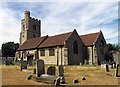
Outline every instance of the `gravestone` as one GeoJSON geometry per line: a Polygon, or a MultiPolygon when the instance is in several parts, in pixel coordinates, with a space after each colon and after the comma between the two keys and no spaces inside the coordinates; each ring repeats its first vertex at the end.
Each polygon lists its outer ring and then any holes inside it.
{"type": "Polygon", "coordinates": [[[29,66],[32,66],[33,64],[33,59],[30,59],[28,62],[29,66]]]}
{"type": "Polygon", "coordinates": [[[55,86],[60,86],[60,77],[58,77],[55,81],[55,86]]]}
{"type": "Polygon", "coordinates": [[[33,74],[36,74],[36,69],[34,69],[33,72],[33,74]]]}
{"type": "Polygon", "coordinates": [[[27,69],[27,61],[25,61],[21,60],[20,64],[20,68],[21,72],[23,69],[27,69]]]}
{"type": "Polygon", "coordinates": [[[53,66],[49,66],[47,70],[47,74],[50,75],[55,75],[56,73],[56,68],[53,66]]]}
{"type": "Polygon", "coordinates": [[[73,81],[73,85],[75,83],[79,83],[78,79],[74,79],[73,81]]]}
{"type": "Polygon", "coordinates": [[[116,68],[116,63],[113,63],[113,68],[116,68]]]}
{"type": "Polygon", "coordinates": [[[114,64],[111,64],[111,69],[113,69],[114,64]]]}
{"type": "Polygon", "coordinates": [[[106,64],[106,72],[109,72],[109,66],[110,65],[106,64]]]}
{"type": "Polygon", "coordinates": [[[116,77],[120,77],[120,68],[119,64],[117,64],[116,71],[116,77]]]}
{"type": "Polygon", "coordinates": [[[65,78],[64,77],[60,77],[60,83],[65,84],[65,78]]]}
{"type": "Polygon", "coordinates": [[[64,72],[63,65],[60,65],[59,68],[59,76],[64,76],[64,72]]]}
{"type": "Polygon", "coordinates": [[[40,59],[39,58],[36,62],[36,71],[37,77],[40,77],[41,74],[45,74],[45,70],[44,61],[40,59]]]}
{"type": "Polygon", "coordinates": [[[10,65],[10,63],[7,59],[5,62],[6,65],[10,65]]]}

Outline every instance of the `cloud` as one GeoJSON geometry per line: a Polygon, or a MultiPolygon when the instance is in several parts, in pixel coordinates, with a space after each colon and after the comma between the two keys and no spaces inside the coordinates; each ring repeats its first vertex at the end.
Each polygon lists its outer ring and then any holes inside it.
{"type": "Polygon", "coordinates": [[[77,29],[77,30],[80,35],[90,33],[97,32],[101,30],[102,30],[107,42],[116,43],[117,43],[118,31],[118,21],[117,23],[118,17],[118,3],[116,2],[71,2],[38,2],[7,2],[9,3],[4,2],[0,8],[0,12],[3,14],[0,14],[0,23],[0,36],[1,34],[0,40],[1,38],[0,44],[2,44],[4,42],[10,41],[19,42],[19,34],[21,29],[20,26],[21,19],[23,18],[23,13],[25,10],[29,10],[31,12],[31,16],[36,18],[41,19],[42,23],[41,28],[42,26],[42,35],[53,35],[65,32],[73,31],[73,29],[77,29]]]}
{"type": "Polygon", "coordinates": [[[0,47],[2,44],[3,43],[10,41],[19,42],[19,38],[20,28],[20,20],[17,19],[16,14],[17,16],[16,12],[13,11],[7,8],[2,8],[1,6],[0,10],[0,14],[1,12],[0,17],[0,21],[1,19],[0,24],[0,47]]]}

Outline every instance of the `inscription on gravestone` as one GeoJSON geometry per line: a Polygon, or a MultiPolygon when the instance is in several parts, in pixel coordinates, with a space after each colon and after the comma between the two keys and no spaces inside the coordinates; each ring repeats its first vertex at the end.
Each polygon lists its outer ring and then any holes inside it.
{"type": "Polygon", "coordinates": [[[56,70],[55,66],[49,66],[47,70],[47,74],[50,75],[55,75],[56,74],[56,70]]]}
{"type": "Polygon", "coordinates": [[[45,74],[45,70],[44,61],[40,59],[39,58],[36,62],[36,71],[37,77],[40,77],[41,74],[45,74]]]}
{"type": "Polygon", "coordinates": [[[64,72],[63,65],[60,65],[59,68],[59,76],[64,76],[64,72]]]}

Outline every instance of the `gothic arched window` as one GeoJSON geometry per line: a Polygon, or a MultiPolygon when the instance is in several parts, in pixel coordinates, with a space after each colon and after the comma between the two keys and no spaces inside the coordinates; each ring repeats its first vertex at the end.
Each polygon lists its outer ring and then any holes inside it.
{"type": "Polygon", "coordinates": [[[104,47],[104,43],[101,39],[100,46],[102,49],[104,47]]]}
{"type": "Polygon", "coordinates": [[[73,52],[74,54],[78,54],[78,46],[77,41],[74,41],[73,46],[73,52]]]}
{"type": "Polygon", "coordinates": [[[100,54],[104,54],[104,43],[101,39],[100,46],[100,54]]]}

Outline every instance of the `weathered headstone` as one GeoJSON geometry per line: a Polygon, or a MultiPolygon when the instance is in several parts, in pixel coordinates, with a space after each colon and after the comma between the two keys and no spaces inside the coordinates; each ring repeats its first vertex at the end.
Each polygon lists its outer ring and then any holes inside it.
{"type": "Polygon", "coordinates": [[[106,64],[106,72],[109,72],[109,66],[110,65],[106,64]]]}
{"type": "Polygon", "coordinates": [[[5,63],[6,65],[10,65],[10,64],[9,60],[6,60],[5,63]]]}
{"type": "Polygon", "coordinates": [[[82,80],[86,80],[85,76],[84,78],[83,76],[82,80]]]}
{"type": "Polygon", "coordinates": [[[113,63],[113,68],[116,68],[116,63],[113,63]]]}
{"type": "Polygon", "coordinates": [[[33,72],[33,74],[36,74],[36,69],[34,69],[33,72]]]}
{"type": "Polygon", "coordinates": [[[49,66],[47,70],[47,74],[50,75],[55,75],[56,73],[56,68],[53,66],[49,66]]]}
{"type": "Polygon", "coordinates": [[[59,76],[64,76],[64,72],[63,65],[60,65],[59,68],[59,76]]]}
{"type": "Polygon", "coordinates": [[[58,77],[55,81],[55,86],[60,86],[60,77],[58,77]]]}
{"type": "Polygon", "coordinates": [[[36,62],[36,71],[37,77],[40,77],[41,74],[45,74],[45,70],[44,61],[40,59],[39,58],[36,62]]]}
{"type": "Polygon", "coordinates": [[[113,69],[113,65],[115,64],[111,64],[111,69],[113,69]]]}
{"type": "Polygon", "coordinates": [[[29,75],[27,78],[27,80],[30,80],[32,77],[32,75],[29,75]]]}
{"type": "Polygon", "coordinates": [[[120,68],[119,64],[117,64],[116,71],[116,77],[120,77],[120,68]]]}
{"type": "Polygon", "coordinates": [[[60,83],[64,84],[65,82],[65,78],[64,77],[60,77],[60,83]]]}
{"type": "Polygon", "coordinates": [[[29,66],[32,66],[33,64],[33,60],[31,58],[28,62],[29,66]]]}
{"type": "Polygon", "coordinates": [[[77,80],[79,79],[74,79],[73,82],[73,84],[76,83],[80,82],[77,80]]]}
{"type": "Polygon", "coordinates": [[[21,72],[23,69],[27,69],[27,61],[23,61],[23,59],[20,63],[20,68],[21,72]]]}

